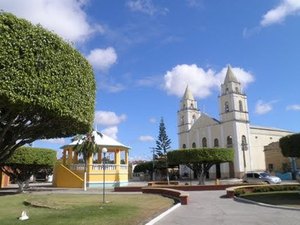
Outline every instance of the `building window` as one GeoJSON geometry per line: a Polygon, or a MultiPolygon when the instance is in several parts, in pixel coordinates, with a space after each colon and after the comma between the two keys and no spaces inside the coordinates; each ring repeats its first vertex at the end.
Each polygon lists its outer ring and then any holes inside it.
{"type": "Polygon", "coordinates": [[[247,144],[246,136],[244,135],[242,135],[242,142],[241,147],[242,145],[242,150],[244,151],[248,149],[247,144]]]}
{"type": "Polygon", "coordinates": [[[225,112],[229,112],[229,104],[226,100],[225,105],[225,112]]]}
{"type": "Polygon", "coordinates": [[[236,93],[239,93],[239,88],[237,87],[235,87],[236,93]]]}
{"type": "Polygon", "coordinates": [[[182,116],[181,119],[181,125],[185,124],[184,123],[184,116],[182,116]]]}
{"type": "Polygon", "coordinates": [[[272,164],[268,164],[268,171],[271,173],[273,171],[274,167],[274,165],[272,164]]]}
{"type": "Polygon", "coordinates": [[[226,95],[229,91],[229,88],[227,86],[225,91],[226,95]]]}
{"type": "Polygon", "coordinates": [[[196,143],[194,141],[192,144],[192,148],[196,148],[196,143]]]}
{"type": "Polygon", "coordinates": [[[194,123],[196,119],[196,115],[193,115],[192,120],[193,118],[193,123],[194,123]]]}
{"type": "Polygon", "coordinates": [[[243,112],[244,111],[243,108],[243,104],[241,100],[239,100],[239,111],[243,112]]]}
{"type": "Polygon", "coordinates": [[[214,141],[214,147],[219,147],[219,142],[217,138],[215,138],[214,141]]]}
{"type": "Polygon", "coordinates": [[[190,106],[192,110],[193,108],[194,110],[194,106],[192,102],[190,106]]]}
{"type": "Polygon", "coordinates": [[[207,147],[207,140],[204,136],[204,138],[202,138],[202,147],[207,147]]]}
{"type": "Polygon", "coordinates": [[[185,149],[186,149],[186,144],[183,144],[182,148],[185,149]]]}
{"type": "Polygon", "coordinates": [[[233,147],[233,143],[232,138],[233,137],[229,136],[227,138],[227,148],[232,148],[233,147]]]}

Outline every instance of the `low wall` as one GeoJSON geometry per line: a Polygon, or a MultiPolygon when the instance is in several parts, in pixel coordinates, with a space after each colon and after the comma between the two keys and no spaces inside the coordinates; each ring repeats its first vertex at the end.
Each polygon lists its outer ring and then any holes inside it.
{"type": "Polygon", "coordinates": [[[189,194],[186,192],[178,190],[176,190],[169,188],[160,188],[154,187],[152,188],[142,188],[142,193],[160,194],[161,195],[172,198],[178,201],[183,205],[187,205],[188,204],[188,200],[189,194]]]}
{"type": "MultiPolygon", "coordinates": [[[[223,190],[227,190],[225,189],[231,187],[236,186],[240,186],[238,185],[231,184],[228,184],[224,185],[157,185],[154,187],[159,188],[169,188],[177,190],[186,191],[206,191],[223,190]]],[[[126,187],[116,187],[115,186],[114,191],[119,192],[142,192],[142,188],[148,187],[146,186],[143,187],[139,186],[128,186],[126,187]]]]}

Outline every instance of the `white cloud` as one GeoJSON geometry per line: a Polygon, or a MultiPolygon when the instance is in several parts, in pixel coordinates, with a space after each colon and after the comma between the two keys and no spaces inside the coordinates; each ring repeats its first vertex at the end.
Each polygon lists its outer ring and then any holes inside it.
{"type": "Polygon", "coordinates": [[[144,13],[149,15],[153,15],[156,13],[165,14],[169,11],[168,10],[167,8],[162,9],[155,6],[154,5],[152,1],[153,0],[131,0],[127,2],[127,5],[131,11],[135,12],[139,12],[144,13]]]}
{"type": "Polygon", "coordinates": [[[286,110],[289,110],[300,111],[300,105],[299,104],[296,104],[292,105],[288,105],[286,108],[286,110]]]}
{"type": "Polygon", "coordinates": [[[149,122],[152,123],[156,123],[157,122],[156,118],[153,117],[149,119],[149,122]]]}
{"type": "Polygon", "coordinates": [[[71,41],[76,42],[82,42],[86,40],[90,35],[97,31],[100,32],[104,32],[103,26],[99,25],[92,25],[88,22],[86,13],[84,12],[83,7],[87,5],[88,1],[86,0],[41,0],[28,0],[24,1],[18,0],[1,0],[1,9],[5,11],[10,12],[14,14],[19,17],[25,18],[35,24],[40,24],[44,27],[50,30],[55,32],[64,38],[71,41]]]}
{"type": "Polygon", "coordinates": [[[262,27],[263,26],[268,26],[276,23],[280,23],[284,21],[287,16],[294,15],[298,15],[300,12],[300,1],[298,0],[282,0],[280,4],[276,7],[270,10],[265,14],[264,14],[262,19],[260,23],[262,27]]]}
{"type": "MultiPolygon", "coordinates": [[[[177,96],[182,97],[187,84],[195,97],[204,98],[208,97],[214,89],[220,88],[220,84],[224,82],[225,74],[226,76],[227,67],[224,67],[221,71],[217,73],[211,69],[209,69],[206,71],[202,68],[194,64],[191,65],[184,64],[178,65],[173,68],[164,75],[164,81],[165,79],[164,87],[167,91],[168,94],[177,96]]],[[[232,70],[238,79],[244,87],[249,83],[254,81],[253,75],[241,68],[232,68],[232,70]]]]}
{"type": "Polygon", "coordinates": [[[261,100],[257,100],[259,101],[256,103],[255,109],[255,113],[260,115],[268,113],[273,110],[273,105],[275,102],[276,101],[265,102],[261,100]]]}
{"type": "Polygon", "coordinates": [[[104,126],[115,126],[126,120],[127,116],[124,114],[123,114],[119,116],[114,112],[108,111],[96,111],[95,114],[95,124],[103,125],[104,126]]]}
{"type": "Polygon", "coordinates": [[[58,144],[63,145],[66,143],[66,140],[63,138],[56,138],[52,139],[47,139],[41,140],[39,141],[46,142],[54,144],[58,144]]]}
{"type": "Polygon", "coordinates": [[[103,133],[108,136],[116,140],[117,140],[118,127],[116,126],[110,126],[112,127],[108,127],[102,130],[102,134],[103,133]]]}
{"type": "Polygon", "coordinates": [[[109,47],[105,49],[99,49],[99,48],[91,50],[88,56],[87,57],[88,61],[93,65],[94,69],[99,69],[97,70],[105,71],[109,69],[112,65],[116,63],[117,59],[117,55],[115,49],[111,47],[109,47]]]}
{"type": "Polygon", "coordinates": [[[108,111],[96,111],[95,114],[95,118],[94,122],[96,126],[99,125],[103,128],[101,131],[108,136],[112,138],[117,140],[118,126],[120,123],[124,122],[127,118],[128,117],[124,114],[118,115],[114,112],[108,111]]]}
{"type": "Polygon", "coordinates": [[[153,137],[148,135],[143,135],[145,136],[140,136],[139,139],[140,141],[145,142],[151,142],[155,140],[153,137]]]}

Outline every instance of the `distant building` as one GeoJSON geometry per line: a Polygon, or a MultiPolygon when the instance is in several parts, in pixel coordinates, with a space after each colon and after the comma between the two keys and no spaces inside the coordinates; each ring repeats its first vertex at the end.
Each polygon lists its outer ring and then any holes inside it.
{"type": "Polygon", "coordinates": [[[279,129],[250,125],[247,100],[247,96],[243,91],[240,83],[229,66],[228,68],[224,82],[221,86],[221,92],[219,98],[219,107],[220,119],[218,120],[198,110],[197,103],[188,86],[186,89],[183,97],[180,103],[180,108],[178,112],[178,128],[179,148],[183,149],[209,147],[231,147],[235,150],[234,162],[217,165],[210,170],[210,178],[219,177],[217,178],[234,177],[241,177],[245,171],[258,170],[266,170],[265,161],[264,147],[272,142],[277,141],[282,137],[293,133],[292,132],[279,129]]]}
{"type": "MultiPolygon", "coordinates": [[[[279,147],[279,142],[274,142],[264,147],[264,148],[266,167],[267,170],[272,173],[279,172],[283,172],[292,171],[292,162],[291,158],[287,157],[284,157],[281,152],[280,145],[279,147]]],[[[300,165],[300,160],[298,157],[296,160],[296,164],[299,165],[300,165]]]]}

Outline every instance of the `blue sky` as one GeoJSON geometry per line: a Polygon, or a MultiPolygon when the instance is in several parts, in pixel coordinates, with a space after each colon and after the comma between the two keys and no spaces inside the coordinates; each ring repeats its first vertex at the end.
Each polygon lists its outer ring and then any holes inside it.
{"type": "MultiPolygon", "coordinates": [[[[251,124],[285,129],[299,132],[300,100],[299,96],[300,70],[300,0],[271,0],[267,1],[255,0],[247,1],[233,0],[98,0],[0,0],[0,8],[35,23],[39,23],[48,29],[57,33],[77,48],[90,62],[93,66],[97,83],[97,98],[95,117],[95,126],[101,131],[123,143],[132,147],[130,159],[151,159],[151,147],[155,147],[155,140],[158,136],[159,120],[163,116],[172,148],[177,149],[177,110],[186,85],[189,86],[197,100],[199,109],[218,119],[218,103],[219,85],[223,81],[227,66],[231,65],[234,72],[243,85],[248,98],[248,104],[251,124]]],[[[57,149],[64,144],[68,143],[70,139],[53,139],[34,142],[34,146],[47,147],[57,149]]]]}

